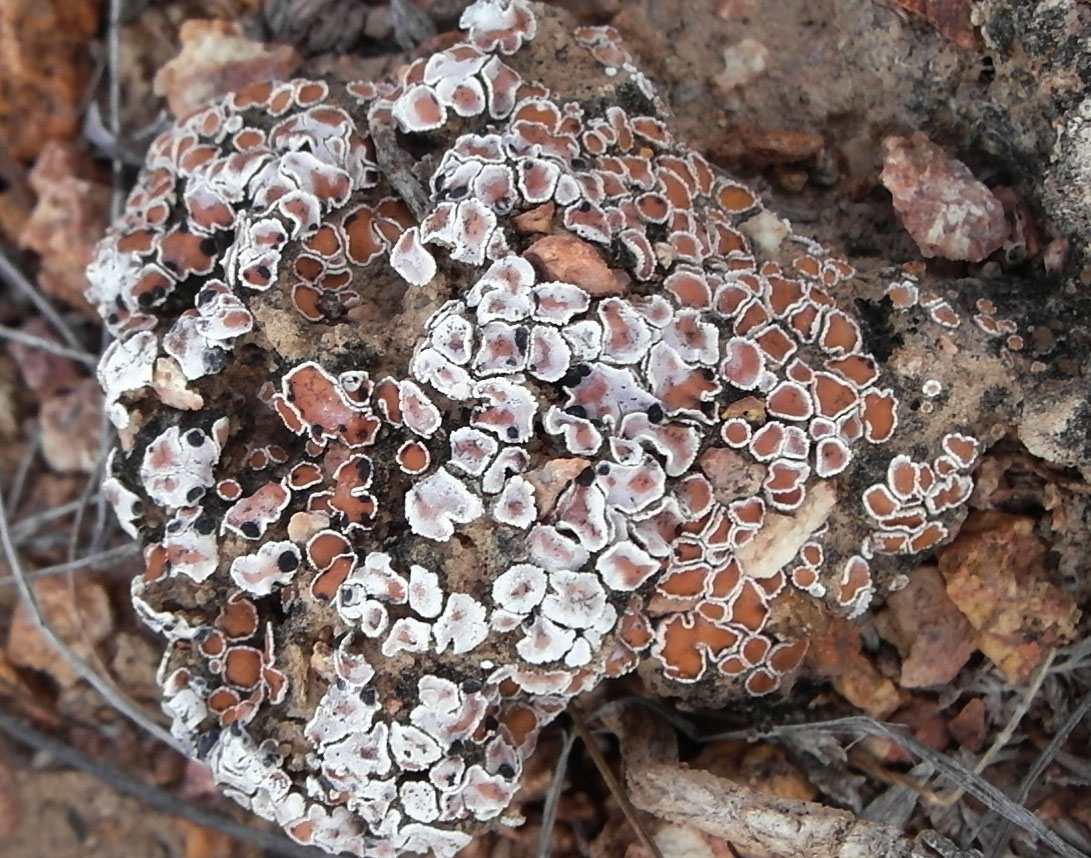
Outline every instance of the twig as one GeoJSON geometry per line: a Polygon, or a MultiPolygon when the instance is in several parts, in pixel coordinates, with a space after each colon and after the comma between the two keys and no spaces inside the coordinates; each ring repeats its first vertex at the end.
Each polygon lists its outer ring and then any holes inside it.
{"type": "Polygon", "coordinates": [[[22,545],[39,533],[44,525],[74,513],[79,507],[81,501],[75,500],[61,505],[26,517],[11,524],[10,529],[13,544],[17,546],[22,545]]]}
{"type": "Polygon", "coordinates": [[[437,34],[437,28],[429,14],[406,0],[391,0],[390,7],[395,39],[397,43],[404,51],[411,52],[437,34]]]}
{"type": "Polygon", "coordinates": [[[35,624],[52,646],[65,657],[77,674],[87,681],[108,703],[151,735],[169,746],[180,750],[180,743],[170,733],[157,723],[123,694],[108,680],[97,673],[60,638],[44,616],[35,594],[28,582],[9,530],[6,510],[2,498],[3,493],[0,487],[0,542],[20,594],[35,624]]]}
{"type": "Polygon", "coordinates": [[[71,562],[78,556],[79,536],[85,513],[96,496],[96,490],[101,484],[101,470],[104,460],[100,455],[79,497],[69,537],[68,558],[71,562]]]}
{"type": "Polygon", "coordinates": [[[560,797],[563,790],[568,761],[577,736],[575,732],[565,732],[555,766],[554,773],[544,802],[541,831],[536,854],[537,858],[550,858],[552,851],[552,839],[560,797]]]}
{"type": "MultiPolygon", "coordinates": [[[[107,533],[107,525],[110,520],[107,510],[107,500],[104,492],[99,492],[96,497],[96,519],[91,544],[92,551],[100,551],[104,547],[107,533]]],[[[114,431],[107,410],[103,409],[100,417],[99,456],[100,468],[105,466],[114,438],[114,431]]],[[[108,329],[104,326],[102,330],[101,341],[101,352],[105,351],[111,339],[108,329]]]]}
{"type": "Polygon", "coordinates": [[[572,708],[569,713],[574,726],[588,753],[611,792],[618,802],[624,815],[632,827],[639,841],[654,858],[663,858],[662,852],[643,826],[636,809],[632,804],[623,786],[619,781],[602,754],[581,715],[572,708]]]}
{"type": "Polygon", "coordinates": [[[120,214],[124,197],[123,176],[123,164],[120,153],[121,146],[120,131],[121,94],[119,70],[120,66],[120,45],[121,23],[124,0],[110,0],[107,39],[107,72],[109,107],[109,123],[114,145],[111,161],[112,182],[111,221],[116,220],[120,214]]]}
{"type": "Polygon", "coordinates": [[[328,858],[324,852],[295,844],[280,835],[256,829],[220,814],[183,801],[171,794],[141,779],[82,753],[63,742],[39,731],[0,709],[0,730],[19,743],[38,751],[45,752],[60,762],[95,777],[119,793],[135,798],[150,807],[207,828],[221,832],[240,841],[286,858],[328,858]]]}
{"type": "Polygon", "coordinates": [[[1059,751],[1056,755],[1056,760],[1079,779],[1082,781],[1081,785],[1086,786],[1091,784],[1091,761],[1079,755],[1064,751],[1059,751]]]}
{"type": "Polygon", "coordinates": [[[28,442],[15,471],[7,500],[8,507],[13,510],[17,510],[18,506],[22,499],[28,476],[39,451],[41,447],[41,431],[33,431],[30,435],[28,442]]]}
{"type": "Polygon", "coordinates": [[[383,111],[371,110],[368,117],[368,130],[374,145],[379,170],[407,205],[418,222],[422,222],[429,213],[431,206],[428,193],[413,173],[414,159],[399,146],[395,129],[392,123],[382,121],[380,115],[383,111]]]}
{"type": "Polygon", "coordinates": [[[1091,635],[1081,641],[1056,651],[1058,657],[1064,657],[1063,661],[1058,660],[1050,669],[1050,673],[1057,674],[1068,673],[1082,668],[1091,666],[1091,635]]]}
{"type": "MultiPolygon", "coordinates": [[[[97,366],[98,360],[95,356],[76,348],[69,348],[21,330],[0,325],[0,338],[5,339],[76,361],[92,368],[97,366]]],[[[4,258],[0,253],[0,259],[4,258]]]]}
{"type": "MultiPolygon", "coordinates": [[[[990,747],[974,767],[973,773],[978,776],[987,768],[998,753],[1010,742],[1015,731],[1037,696],[1055,658],[1055,651],[1051,650],[1036,673],[1031,684],[1027,689],[1015,710],[1002,731],[998,735],[990,747]]],[[[956,786],[951,793],[940,798],[938,803],[949,806],[958,801],[966,790],[961,786],[956,786]]]]}
{"type": "MultiPolygon", "coordinates": [[[[1033,785],[1057,755],[1067,738],[1080,723],[1091,709],[1091,692],[1088,692],[1040,753],[1033,766],[1028,770],[1021,783],[1014,799],[1021,804],[1025,802],[1033,785]]],[[[991,840],[991,847],[985,850],[986,858],[994,858],[999,855],[1008,840],[1011,823],[1005,819],[993,830],[992,812],[984,818],[979,828],[985,832],[994,831],[991,840]]]]}
{"type": "Polygon", "coordinates": [[[737,730],[711,734],[701,732],[691,723],[645,698],[628,697],[603,706],[599,713],[634,702],[664,716],[687,737],[701,744],[732,739],[774,739],[788,734],[818,731],[859,736],[876,736],[890,741],[934,765],[940,774],[964,788],[965,792],[1040,840],[1064,858],[1089,858],[1063,841],[1031,812],[1005,795],[1002,791],[952,758],[926,745],[902,730],[901,725],[887,724],[865,716],[853,716],[825,721],[790,725],[779,725],[765,731],[737,730]]]}
{"type": "MultiPolygon", "coordinates": [[[[25,580],[31,581],[74,571],[86,570],[99,571],[116,566],[120,562],[140,556],[139,546],[135,543],[128,543],[116,547],[82,557],[30,571],[24,571],[25,580]]],[[[14,584],[14,576],[0,577],[0,588],[14,584]]]]}
{"type": "Polygon", "coordinates": [[[41,314],[73,350],[82,352],[82,344],[68,325],[52,305],[31,282],[8,258],[4,252],[0,249],[0,278],[24,294],[34,305],[41,314]]]}

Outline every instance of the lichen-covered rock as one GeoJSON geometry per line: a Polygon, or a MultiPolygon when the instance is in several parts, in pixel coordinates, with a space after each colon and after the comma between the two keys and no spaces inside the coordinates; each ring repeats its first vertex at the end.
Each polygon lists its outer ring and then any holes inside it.
{"type": "Polygon", "coordinates": [[[127,531],[145,543],[146,572],[132,584],[136,611],[168,641],[160,674],[174,732],[234,798],[308,844],[359,855],[454,854],[478,828],[503,820],[539,731],[577,694],[640,664],[662,691],[700,701],[771,694],[795,674],[821,617],[860,615],[879,586],[948,538],[960,519],[979,452],[1018,409],[1011,367],[1021,363],[1022,336],[984,295],[969,314],[904,271],[883,284],[859,282],[851,265],[790,230],[750,189],[720,174],[673,136],[665,109],[610,27],[570,30],[559,13],[517,0],[477,0],[462,17],[465,40],[411,63],[390,83],[307,80],[252,85],[185,118],[153,143],[145,171],[91,265],[91,297],[116,338],[99,365],[107,411],[121,435],[104,487],[127,531]]]}

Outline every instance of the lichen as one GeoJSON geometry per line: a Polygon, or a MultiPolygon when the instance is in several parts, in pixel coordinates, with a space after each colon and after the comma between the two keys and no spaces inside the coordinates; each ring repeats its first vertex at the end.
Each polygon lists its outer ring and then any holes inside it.
{"type": "Polygon", "coordinates": [[[132,583],[137,613],[168,641],[159,676],[175,734],[234,798],[303,843],[364,856],[457,852],[477,829],[504,819],[539,731],[577,694],[648,663],[670,687],[766,696],[792,680],[808,648],[806,634],[777,608],[792,590],[843,616],[865,612],[883,571],[946,540],[959,519],[982,443],[942,405],[950,380],[929,375],[951,335],[991,343],[994,364],[1020,349],[1012,326],[982,304],[973,325],[908,272],[889,283],[886,305],[911,320],[917,359],[891,371],[851,309],[852,265],[793,232],[749,188],[721,174],[672,135],[668,113],[611,28],[566,29],[557,14],[518,0],[477,0],[462,17],[466,40],[410,63],[391,83],[296,81],[256,84],[185,117],[156,140],[122,217],[96,251],[89,295],[116,338],[98,372],[120,440],[104,486],[126,530],[144,541],[147,571],[132,583]],[[931,406],[908,413],[899,398],[911,382],[931,406]]]}

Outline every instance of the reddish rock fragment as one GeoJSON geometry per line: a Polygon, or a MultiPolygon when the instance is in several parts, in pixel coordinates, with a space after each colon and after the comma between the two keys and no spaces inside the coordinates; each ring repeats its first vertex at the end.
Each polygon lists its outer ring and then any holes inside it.
{"type": "Polygon", "coordinates": [[[79,130],[82,104],[92,63],[85,49],[100,26],[100,0],[54,0],[44,3],[33,0],[6,0],[0,6],[0,66],[4,71],[0,86],[0,148],[14,158],[28,161],[35,158],[48,141],[71,139],[79,130]]]}
{"type": "Polygon", "coordinates": [[[975,752],[979,751],[984,745],[987,732],[985,705],[981,697],[975,697],[966,703],[954,718],[949,721],[948,728],[953,738],[966,749],[975,752]]]}
{"type": "MultiPolygon", "coordinates": [[[[78,578],[74,591],[65,577],[49,577],[33,583],[33,588],[42,613],[52,628],[77,654],[86,659],[92,655],[93,647],[106,639],[115,628],[108,596],[102,585],[86,578],[78,578]]],[[[7,641],[7,653],[12,663],[17,666],[45,672],[63,688],[75,685],[79,677],[67,658],[50,645],[31,617],[26,605],[20,601],[13,614],[7,641]]]]}
{"type": "Polygon", "coordinates": [[[824,140],[818,135],[806,132],[749,125],[736,127],[714,142],[708,151],[708,158],[716,164],[727,167],[744,167],[753,171],[776,165],[797,164],[811,162],[824,148],[824,140]]]}
{"type": "Polygon", "coordinates": [[[514,225],[517,232],[528,234],[550,232],[555,206],[553,202],[548,202],[530,209],[516,216],[513,220],[514,225]]]}
{"type": "Polygon", "coordinates": [[[980,635],[979,649],[999,666],[1010,683],[1021,684],[1027,681],[1050,649],[1073,640],[1079,613],[1072,596],[1048,580],[1045,563],[1047,547],[1033,534],[1034,522],[1027,518],[991,512],[970,516],[956,541],[940,553],[940,569],[946,581],[948,595],[980,635]]]}
{"type": "Polygon", "coordinates": [[[95,469],[100,455],[101,397],[98,385],[94,379],[84,379],[77,387],[68,393],[60,394],[44,401],[40,411],[43,456],[52,469],[59,472],[92,473],[95,469]]]}
{"type": "Polygon", "coordinates": [[[970,49],[977,47],[977,38],[972,18],[972,0],[886,0],[926,20],[944,37],[961,47],[970,49]]]}
{"type": "Polygon", "coordinates": [[[167,99],[171,112],[177,117],[184,117],[216,97],[256,83],[286,79],[300,66],[302,59],[295,49],[287,45],[268,45],[246,39],[242,24],[227,21],[191,19],[183,24],[180,31],[182,49],[180,54],[160,69],[155,78],[153,91],[167,99]]]}
{"type": "Polygon", "coordinates": [[[883,184],[892,194],[894,207],[902,223],[925,256],[979,262],[1001,247],[1010,235],[1010,228],[999,200],[963,163],[949,156],[920,131],[909,137],[890,137],[883,140],[884,167],[880,177],[883,184]]]}
{"type": "Polygon", "coordinates": [[[942,685],[952,681],[976,649],[976,632],[947,596],[942,576],[935,567],[920,567],[911,575],[908,586],[888,598],[888,609],[877,619],[881,633],[895,644],[904,656],[899,683],[905,688],[919,688],[942,685]]]}
{"type": "Polygon", "coordinates": [[[68,143],[48,142],[43,150],[29,176],[30,184],[37,196],[37,203],[19,236],[20,245],[39,254],[42,260],[37,282],[45,292],[90,316],[95,315],[84,294],[89,286],[84,270],[92,259],[94,247],[106,226],[111,192],[91,160],[80,148],[68,143]]]}
{"type": "Polygon", "coordinates": [[[806,661],[818,675],[828,678],[836,689],[853,704],[877,719],[885,719],[901,704],[902,695],[890,680],[883,677],[863,653],[859,631],[847,620],[835,619],[823,634],[813,640],[806,661]]]}
{"type": "Polygon", "coordinates": [[[590,244],[569,233],[563,232],[541,238],[528,248],[524,255],[542,272],[542,280],[554,280],[575,284],[594,296],[625,294],[631,281],[626,272],[610,268],[596,249],[590,244]]]}
{"type": "MultiPolygon", "coordinates": [[[[8,342],[5,347],[18,366],[24,385],[41,396],[46,397],[69,390],[84,376],[78,364],[67,358],[60,357],[44,350],[15,342],[8,342]]],[[[35,317],[27,320],[21,329],[25,332],[46,340],[59,343],[57,336],[43,319],[35,317]]]]}

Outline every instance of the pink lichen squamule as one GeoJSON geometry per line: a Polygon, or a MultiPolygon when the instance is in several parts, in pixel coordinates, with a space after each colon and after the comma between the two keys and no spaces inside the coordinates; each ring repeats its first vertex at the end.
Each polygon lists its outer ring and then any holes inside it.
{"type": "MultiPolygon", "coordinates": [[[[99,366],[109,415],[122,434],[104,488],[127,532],[144,540],[147,571],[132,583],[138,614],[168,641],[160,676],[174,732],[237,801],[279,824],[298,842],[369,857],[429,851],[448,857],[507,811],[538,733],[576,695],[649,659],[676,687],[721,684],[758,697],[773,692],[798,669],[808,647],[773,617],[777,598],[792,588],[848,616],[864,612],[876,587],[872,565],[940,544],[968,493],[981,444],[953,427],[930,460],[892,455],[886,473],[861,474],[872,448],[897,437],[900,406],[858,322],[834,296],[853,268],[791,234],[774,253],[754,249],[739,224],[764,212],[760,199],[673,138],[661,104],[611,28],[580,28],[574,39],[590,53],[583,97],[568,100],[518,71],[541,28],[562,32],[556,16],[518,0],[478,0],[462,15],[465,41],[409,64],[392,83],[300,81],[256,84],[186,117],[155,141],[124,214],[95,253],[89,293],[116,339],[99,366]],[[385,122],[432,153],[420,160],[430,208],[419,224],[381,169],[368,121],[385,122]],[[405,306],[422,294],[419,327],[402,333],[412,348],[385,353],[364,335],[394,336],[366,314],[380,283],[405,306]],[[853,541],[827,539],[836,479],[859,486],[853,541]],[[548,203],[549,240],[523,232],[518,215],[548,203]],[[573,251],[593,261],[559,280],[550,272],[573,251]],[[624,92],[629,109],[589,95],[624,92]]],[[[925,307],[939,326],[958,324],[954,311],[908,278],[890,287],[894,307],[925,307]]],[[[982,305],[975,323],[989,334],[1011,333],[982,305]]]]}

